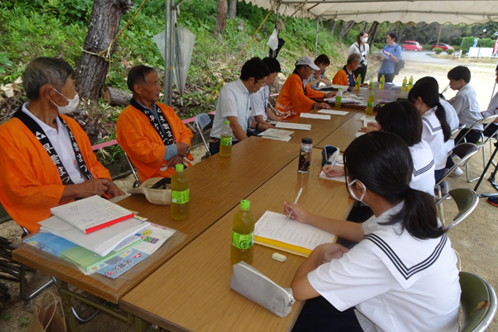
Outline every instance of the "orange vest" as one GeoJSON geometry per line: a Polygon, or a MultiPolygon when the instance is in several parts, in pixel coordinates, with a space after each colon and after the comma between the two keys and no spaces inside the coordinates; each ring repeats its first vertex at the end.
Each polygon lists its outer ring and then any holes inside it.
{"type": "MultiPolygon", "coordinates": [[[[65,187],[62,183],[57,168],[45,150],[30,130],[18,118],[13,118],[0,126],[0,201],[13,220],[31,232],[35,231],[40,227],[38,222],[51,217],[50,209],[58,205],[65,187]]],[[[109,171],[98,161],[92,150],[90,142],[86,134],[75,120],[64,115],[61,115],[73,134],[80,148],[87,167],[95,178],[106,178],[111,179],[109,171]]]]}
{"type": "MultiPolygon", "coordinates": [[[[129,157],[137,169],[139,178],[141,182],[153,177],[171,177],[176,171],[172,168],[168,168],[162,171],[159,169],[166,165],[168,161],[163,161],[166,148],[161,138],[150,122],[147,116],[133,106],[129,105],[120,113],[116,126],[116,137],[119,144],[129,157]]],[[[166,118],[170,126],[175,142],[182,142],[190,145],[193,134],[178,117],[172,108],[164,104],[156,103],[166,118]]],[[[190,154],[188,159],[193,160],[190,154]]]]}
{"type": "MultiPolygon", "coordinates": [[[[347,74],[344,68],[342,68],[337,72],[332,81],[332,82],[334,85],[338,85],[349,86],[349,83],[347,74]]],[[[356,81],[356,78],[354,74],[353,75],[353,76],[356,81]]]]}
{"type": "Polygon", "coordinates": [[[312,109],[315,102],[309,98],[322,99],[326,93],[316,91],[312,89],[306,83],[306,96],[304,93],[303,86],[303,82],[298,74],[292,73],[288,78],[284,84],[278,96],[275,108],[275,114],[282,120],[291,120],[303,112],[308,112],[312,109]]]}

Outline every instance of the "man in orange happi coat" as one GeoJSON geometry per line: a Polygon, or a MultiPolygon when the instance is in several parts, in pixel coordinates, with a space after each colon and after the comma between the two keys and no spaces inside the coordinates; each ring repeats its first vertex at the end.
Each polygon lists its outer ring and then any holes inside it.
{"type": "Polygon", "coordinates": [[[302,56],[297,62],[294,72],[288,77],[281,90],[278,96],[275,108],[275,113],[281,120],[288,121],[300,115],[299,113],[308,112],[314,108],[330,108],[329,104],[322,102],[316,102],[310,98],[317,99],[330,98],[336,95],[335,91],[327,94],[311,89],[307,83],[314,70],[320,70],[319,66],[316,66],[312,58],[308,56],[302,56]]]}
{"type": "Polygon", "coordinates": [[[127,83],[129,88],[134,94],[129,104],[121,113],[117,122],[117,139],[120,145],[127,154],[137,169],[140,182],[153,177],[171,177],[175,172],[175,165],[183,163],[184,159],[194,160],[190,153],[191,141],[193,134],[178,117],[172,108],[162,103],[158,103],[161,89],[158,76],[152,68],[144,66],[136,66],[129,71],[127,83]]]}
{"type": "Polygon", "coordinates": [[[75,87],[73,68],[61,59],[42,57],[34,60],[28,65],[23,75],[23,84],[29,102],[21,106],[12,119],[0,126],[0,202],[13,219],[31,233],[39,228],[38,222],[51,216],[50,208],[74,199],[107,194],[110,198],[125,194],[111,180],[110,174],[96,158],[88,138],[77,122],[64,114],[76,110],[79,100],[75,87]]]}

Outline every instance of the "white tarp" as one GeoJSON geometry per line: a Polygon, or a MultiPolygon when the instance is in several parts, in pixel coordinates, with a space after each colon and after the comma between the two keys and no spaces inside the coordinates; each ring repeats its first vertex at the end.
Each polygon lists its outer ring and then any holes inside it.
{"type": "MultiPolygon", "coordinates": [[[[311,18],[320,17],[327,20],[329,19],[360,22],[364,21],[393,22],[400,21],[404,23],[412,22],[417,23],[422,22],[431,23],[435,22],[439,23],[466,24],[483,23],[491,21],[498,22],[498,1],[462,1],[458,0],[448,1],[427,0],[423,1],[414,0],[410,1],[393,0],[387,1],[365,0],[281,0],[278,11],[279,15],[290,16],[299,8],[294,17],[307,17],[311,18]]],[[[246,2],[263,8],[270,9],[276,0],[243,0],[246,2]]]]}

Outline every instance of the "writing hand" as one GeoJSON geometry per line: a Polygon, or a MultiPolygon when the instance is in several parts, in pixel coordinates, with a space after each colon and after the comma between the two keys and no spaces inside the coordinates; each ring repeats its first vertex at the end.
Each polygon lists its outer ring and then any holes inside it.
{"type": "Polygon", "coordinates": [[[75,185],[77,188],[76,198],[84,198],[96,195],[101,196],[105,194],[111,186],[113,184],[109,179],[103,178],[99,179],[91,179],[84,182],[80,184],[75,185]]]}
{"type": "Polygon", "coordinates": [[[294,219],[300,222],[305,223],[306,223],[307,217],[307,212],[298,204],[284,202],[284,213],[287,217],[292,209],[292,215],[291,213],[290,219],[294,219]]]}
{"type": "Polygon", "coordinates": [[[325,165],[322,169],[326,176],[331,177],[335,177],[344,176],[345,172],[344,173],[344,168],[340,166],[337,166],[325,165]]]}

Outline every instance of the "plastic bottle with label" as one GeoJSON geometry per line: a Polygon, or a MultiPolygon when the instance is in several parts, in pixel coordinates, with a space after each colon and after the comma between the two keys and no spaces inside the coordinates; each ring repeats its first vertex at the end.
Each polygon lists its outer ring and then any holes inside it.
{"type": "Polygon", "coordinates": [[[373,116],[373,112],[374,106],[375,101],[374,92],[371,92],[370,96],[368,98],[366,113],[367,116],[373,116]]]}
{"type": "Polygon", "coordinates": [[[402,86],[401,91],[407,91],[407,79],[405,76],[402,82],[402,86]]]}
{"type": "Polygon", "coordinates": [[[382,75],[379,82],[379,88],[380,90],[384,89],[385,77],[386,76],[382,75]]]}
{"type": "Polygon", "coordinates": [[[413,85],[413,76],[411,76],[408,82],[408,86],[407,91],[410,91],[412,89],[413,85]]]}
{"type": "Polygon", "coordinates": [[[236,264],[242,261],[252,265],[254,249],[254,238],[255,216],[249,211],[250,205],[250,201],[246,200],[242,200],[240,203],[240,211],[236,213],[233,220],[231,254],[231,264],[236,264]]]}
{"type": "Polygon", "coordinates": [[[374,79],[372,78],[369,83],[369,89],[373,89],[374,87],[374,79]]]}
{"type": "Polygon", "coordinates": [[[178,164],[175,166],[176,172],[171,178],[171,218],[179,221],[187,219],[189,216],[189,184],[187,175],[183,172],[184,168],[184,164],[178,164]]]}
{"type": "Polygon", "coordinates": [[[335,108],[341,108],[342,98],[342,89],[339,87],[335,97],[335,108]]]}
{"type": "Polygon", "coordinates": [[[308,174],[310,170],[311,156],[312,151],[313,147],[312,145],[313,141],[311,138],[302,138],[302,143],[301,143],[299,159],[298,164],[298,172],[302,174],[308,174]]]}
{"type": "Polygon", "coordinates": [[[221,157],[231,157],[233,131],[230,127],[230,122],[229,120],[225,120],[225,126],[222,128],[220,136],[220,149],[219,153],[221,157]]]}
{"type": "Polygon", "coordinates": [[[361,75],[360,73],[356,79],[355,84],[355,90],[359,90],[361,85],[361,75]]]}

